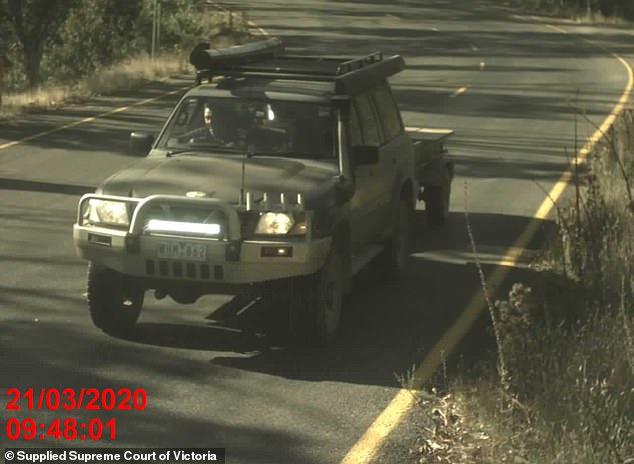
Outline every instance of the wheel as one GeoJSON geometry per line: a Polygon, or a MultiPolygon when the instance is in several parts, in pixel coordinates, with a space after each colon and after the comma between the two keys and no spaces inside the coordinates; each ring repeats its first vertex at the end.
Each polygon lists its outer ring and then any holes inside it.
{"type": "Polygon", "coordinates": [[[399,201],[398,205],[393,216],[392,236],[386,244],[385,249],[379,258],[378,263],[382,272],[389,278],[399,278],[405,269],[411,252],[412,227],[413,223],[413,210],[406,198],[402,197],[399,201]]]}
{"type": "Polygon", "coordinates": [[[425,205],[428,224],[432,227],[438,227],[446,224],[448,219],[449,213],[450,192],[451,188],[449,184],[446,184],[442,186],[430,186],[425,188],[425,205]]]}
{"type": "Polygon", "coordinates": [[[336,336],[340,326],[344,292],[343,256],[334,242],[333,246],[321,270],[310,276],[294,279],[291,284],[290,293],[290,332],[293,339],[303,344],[324,346],[331,342],[336,336]]]}
{"type": "Polygon", "coordinates": [[[261,320],[261,326],[266,334],[272,339],[288,341],[289,331],[289,320],[290,294],[292,281],[286,280],[271,281],[266,283],[261,289],[260,296],[263,301],[263,311],[260,312],[261,320]]]}
{"type": "Polygon", "coordinates": [[[105,332],[111,334],[121,333],[132,328],[140,315],[144,298],[144,290],[133,285],[121,274],[109,268],[90,262],[88,269],[87,288],[88,304],[91,317],[94,324],[105,332]]]}

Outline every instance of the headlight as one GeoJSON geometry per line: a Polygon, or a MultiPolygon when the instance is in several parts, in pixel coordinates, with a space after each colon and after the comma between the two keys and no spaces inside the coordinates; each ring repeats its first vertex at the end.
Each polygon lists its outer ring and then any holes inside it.
{"type": "Polygon", "coordinates": [[[268,212],[261,215],[255,230],[255,234],[280,235],[284,235],[289,232],[294,224],[294,220],[291,214],[268,212]]]}
{"type": "Polygon", "coordinates": [[[103,200],[92,198],[88,202],[83,215],[85,222],[96,225],[127,226],[129,225],[129,217],[126,203],[124,202],[108,200],[103,200]]]}
{"type": "Polygon", "coordinates": [[[257,224],[255,231],[256,234],[271,235],[305,235],[307,231],[307,219],[305,214],[300,214],[296,216],[290,213],[265,212],[261,215],[257,224]]]}

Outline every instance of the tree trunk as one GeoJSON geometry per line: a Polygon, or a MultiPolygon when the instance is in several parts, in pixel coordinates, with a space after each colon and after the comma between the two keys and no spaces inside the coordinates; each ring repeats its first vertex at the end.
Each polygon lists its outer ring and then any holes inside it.
{"type": "Polygon", "coordinates": [[[4,89],[4,57],[0,55],[0,108],[2,105],[2,96],[4,89]]]}
{"type": "Polygon", "coordinates": [[[24,67],[28,85],[32,89],[38,86],[41,80],[40,71],[40,66],[45,44],[50,35],[66,18],[70,9],[74,6],[75,0],[2,0],[7,10],[7,18],[12,24],[19,42],[23,46],[24,67]]]}
{"type": "Polygon", "coordinates": [[[41,78],[40,74],[41,62],[43,51],[43,42],[39,41],[30,42],[24,43],[23,49],[25,73],[27,78],[29,88],[32,89],[36,88],[40,83],[41,78]]]}

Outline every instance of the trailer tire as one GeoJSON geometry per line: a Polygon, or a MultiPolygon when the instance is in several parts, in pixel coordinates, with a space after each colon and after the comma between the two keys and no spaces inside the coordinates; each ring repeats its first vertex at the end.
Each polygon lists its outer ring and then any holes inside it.
{"type": "Polygon", "coordinates": [[[432,186],[426,187],[425,196],[425,205],[428,225],[433,228],[442,226],[446,224],[449,216],[449,205],[450,201],[451,187],[449,183],[442,186],[432,186]]]}

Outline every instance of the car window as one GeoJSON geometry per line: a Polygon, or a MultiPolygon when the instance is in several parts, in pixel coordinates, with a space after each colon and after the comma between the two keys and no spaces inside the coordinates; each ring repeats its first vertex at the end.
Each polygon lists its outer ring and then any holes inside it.
{"type": "Polygon", "coordinates": [[[337,157],[335,130],[335,121],[332,105],[308,102],[202,97],[191,97],[183,100],[168,123],[158,142],[159,147],[175,151],[192,149],[201,150],[220,147],[233,149],[235,152],[262,155],[320,159],[336,161],[337,157]]]}
{"type": "Polygon", "coordinates": [[[202,111],[201,104],[195,99],[188,99],[183,102],[179,108],[174,119],[173,127],[172,131],[174,135],[178,135],[199,126],[203,124],[202,117],[202,111]],[[200,118],[195,116],[200,115],[200,118]]]}
{"type": "Polygon", "coordinates": [[[367,94],[362,94],[354,98],[354,102],[358,112],[359,120],[363,137],[364,145],[379,146],[381,143],[379,128],[376,121],[375,114],[372,102],[367,94]]]}
{"type": "Polygon", "coordinates": [[[386,142],[401,134],[403,129],[399,111],[395,103],[394,99],[388,86],[384,84],[376,88],[372,93],[377,110],[381,117],[380,117],[386,142]]]}

